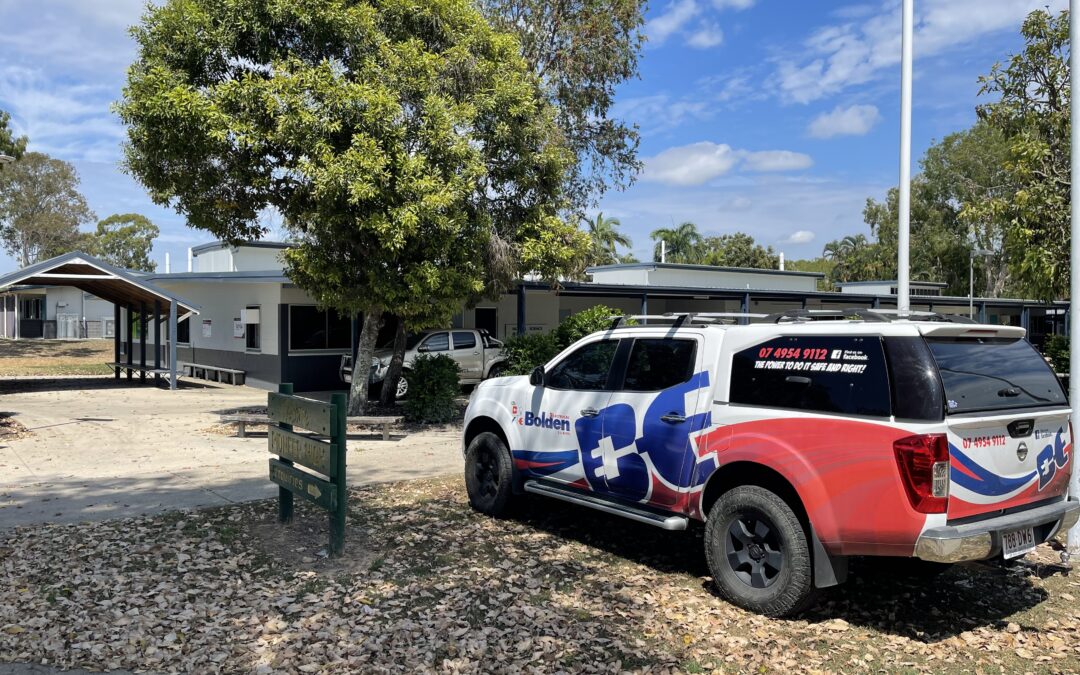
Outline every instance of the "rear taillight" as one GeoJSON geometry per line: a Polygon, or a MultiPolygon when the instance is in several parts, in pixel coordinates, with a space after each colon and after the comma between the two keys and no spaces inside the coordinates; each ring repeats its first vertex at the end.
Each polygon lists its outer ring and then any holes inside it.
{"type": "Polygon", "coordinates": [[[949,480],[949,448],[947,438],[944,434],[926,434],[902,438],[894,442],[894,451],[900,475],[912,507],[917,511],[923,513],[945,513],[947,508],[949,480]]]}

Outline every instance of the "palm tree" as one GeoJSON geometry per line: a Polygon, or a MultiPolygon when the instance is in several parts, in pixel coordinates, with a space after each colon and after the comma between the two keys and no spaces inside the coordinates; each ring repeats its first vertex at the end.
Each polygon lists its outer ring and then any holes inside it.
{"type": "Polygon", "coordinates": [[[591,241],[591,264],[597,265],[612,264],[619,261],[617,246],[628,248],[632,245],[631,239],[625,234],[619,231],[620,221],[616,218],[605,218],[601,211],[592,219],[584,219],[591,241]]]}
{"type": "Polygon", "coordinates": [[[654,254],[654,260],[659,261],[661,256],[661,241],[665,242],[666,262],[683,263],[695,263],[699,262],[701,250],[702,237],[694,223],[687,221],[673,228],[658,228],[649,235],[656,243],[654,254]]]}

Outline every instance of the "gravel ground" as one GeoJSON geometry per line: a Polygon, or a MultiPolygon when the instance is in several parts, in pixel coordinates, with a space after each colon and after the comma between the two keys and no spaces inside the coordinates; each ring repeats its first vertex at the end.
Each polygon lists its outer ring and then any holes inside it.
{"type": "Polygon", "coordinates": [[[1073,672],[1080,670],[1080,613],[1074,595],[1080,585],[1048,545],[1014,566],[980,565],[957,567],[932,580],[918,580],[856,560],[849,583],[826,594],[817,608],[796,620],[766,619],[730,606],[714,595],[702,559],[700,532],[668,533],[555,502],[527,500],[514,520],[490,520],[469,510],[459,477],[365,487],[352,491],[347,556],[337,560],[324,559],[326,516],[313,507],[299,504],[297,522],[285,528],[274,525],[274,501],[106,522],[17,529],[0,537],[0,660],[96,669],[121,668],[173,672],[492,672],[744,671],[1073,672]]]}

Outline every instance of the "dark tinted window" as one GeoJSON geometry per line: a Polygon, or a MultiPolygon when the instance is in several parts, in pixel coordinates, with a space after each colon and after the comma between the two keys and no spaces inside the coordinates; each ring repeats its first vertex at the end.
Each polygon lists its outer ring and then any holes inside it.
{"type": "Polygon", "coordinates": [[[737,353],[732,362],[730,402],[734,403],[865,416],[890,416],[890,399],[889,384],[880,337],[793,336],[774,339],[737,353]]]}
{"type": "Polygon", "coordinates": [[[883,338],[887,357],[894,415],[899,419],[922,421],[939,421],[943,419],[945,405],[942,387],[934,360],[924,339],[918,336],[897,336],[883,338]]]}
{"type": "Polygon", "coordinates": [[[465,331],[461,332],[453,332],[453,342],[455,350],[464,349],[472,349],[476,347],[476,341],[474,333],[470,331],[465,331]]]}
{"type": "Polygon", "coordinates": [[[289,350],[322,350],[329,349],[342,350],[351,348],[351,324],[349,320],[332,311],[328,312],[311,305],[289,305],[289,350]]]}
{"type": "Polygon", "coordinates": [[[970,338],[927,338],[927,343],[937,363],[945,393],[947,411],[951,413],[1066,404],[1066,397],[1058,380],[1046,362],[1026,339],[970,338]]]}
{"type": "Polygon", "coordinates": [[[421,351],[433,352],[446,351],[449,349],[449,333],[437,333],[432,335],[422,343],[421,351]]]}
{"type": "Polygon", "coordinates": [[[685,382],[693,373],[696,341],[660,338],[635,340],[631,351],[622,389],[630,391],[657,391],[685,382]]]}
{"type": "Polygon", "coordinates": [[[605,340],[585,345],[572,352],[549,370],[546,379],[547,386],[564,389],[589,390],[602,390],[606,386],[614,357],[618,346],[618,340],[605,340]]]}
{"type": "Polygon", "coordinates": [[[190,317],[177,322],[177,343],[190,344],[190,317]]]}

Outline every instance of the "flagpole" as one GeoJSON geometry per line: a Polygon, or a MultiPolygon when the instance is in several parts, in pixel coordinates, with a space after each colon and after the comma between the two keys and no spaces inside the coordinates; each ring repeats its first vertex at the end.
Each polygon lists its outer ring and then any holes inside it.
{"type": "MultiPolygon", "coordinates": [[[[1077,267],[1080,262],[1080,210],[1076,206],[1076,199],[1070,198],[1071,237],[1070,258],[1069,334],[1070,356],[1069,385],[1070,403],[1072,407],[1071,430],[1080,430],[1080,329],[1080,272],[1077,267]]],[[[1071,153],[1071,185],[1080,185],[1080,132],[1080,108],[1076,105],[1071,105],[1070,115],[1071,127],[1070,145],[1071,153]]],[[[1080,7],[1080,0],[1070,0],[1070,74],[1080,72],[1080,52],[1074,47],[1080,43],[1080,23],[1074,20],[1080,7]]],[[[1080,497],[1080,472],[1077,468],[1075,457],[1076,442],[1072,438],[1073,454],[1069,494],[1074,498],[1080,497]]],[[[1067,540],[1067,551],[1070,556],[1080,555],[1080,522],[1069,530],[1067,540]]]]}
{"type": "Polygon", "coordinates": [[[910,310],[909,280],[910,250],[911,120],[913,9],[913,0],[903,0],[902,15],[901,92],[901,124],[898,216],[897,307],[901,314],[910,310]]]}

